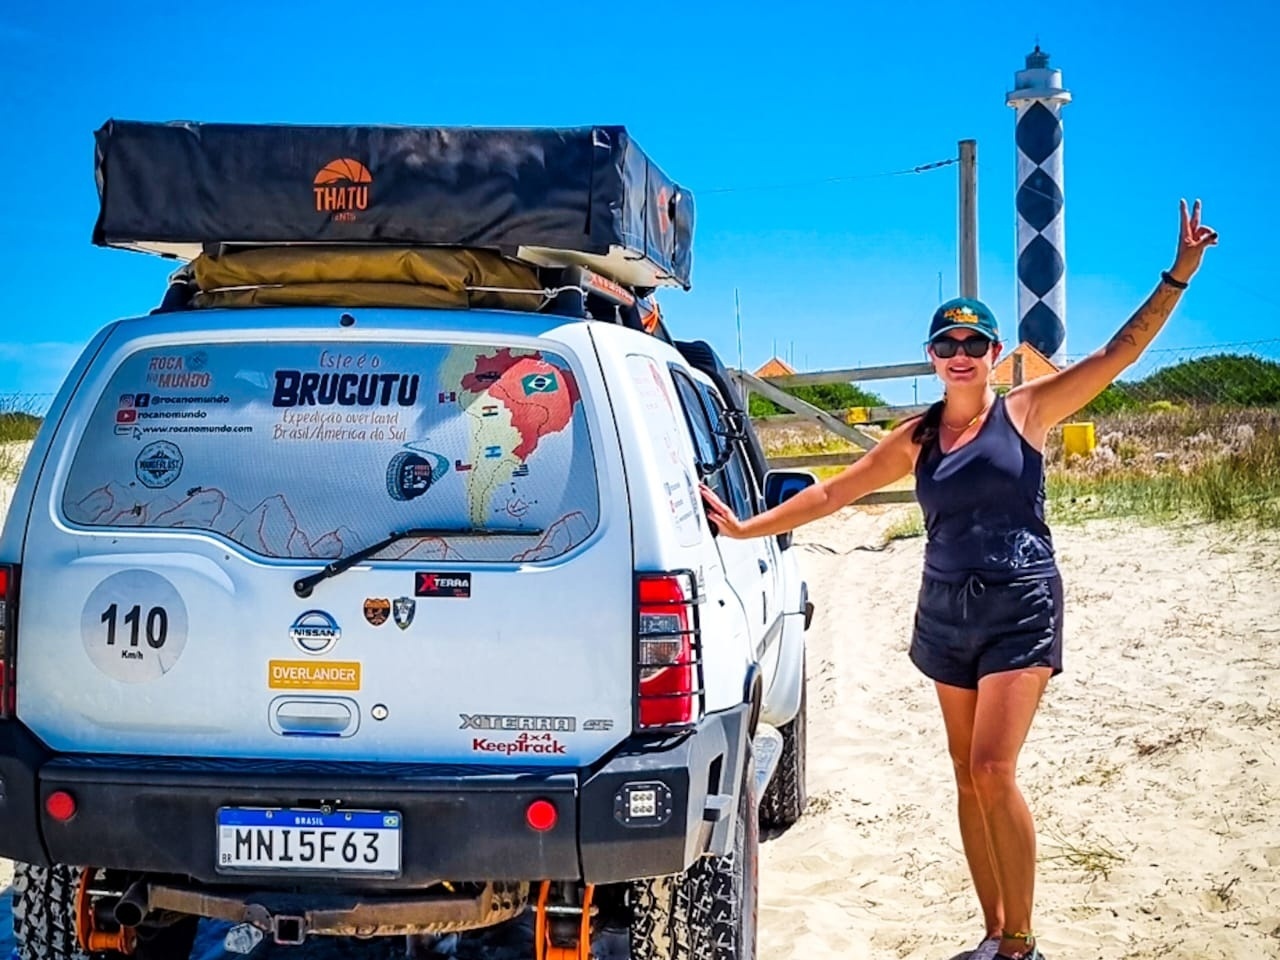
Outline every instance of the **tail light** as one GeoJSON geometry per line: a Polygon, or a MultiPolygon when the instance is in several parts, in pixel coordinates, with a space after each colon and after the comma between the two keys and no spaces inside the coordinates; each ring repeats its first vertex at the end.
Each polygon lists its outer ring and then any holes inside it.
{"type": "Polygon", "coordinates": [[[15,631],[17,615],[17,590],[18,568],[14,565],[0,564],[0,720],[15,714],[16,702],[15,647],[15,631]]]}
{"type": "Polygon", "coordinates": [[[701,712],[701,647],[698,620],[696,584],[691,573],[642,574],[637,579],[638,618],[636,726],[641,729],[649,729],[690,726],[698,720],[701,712]]]}

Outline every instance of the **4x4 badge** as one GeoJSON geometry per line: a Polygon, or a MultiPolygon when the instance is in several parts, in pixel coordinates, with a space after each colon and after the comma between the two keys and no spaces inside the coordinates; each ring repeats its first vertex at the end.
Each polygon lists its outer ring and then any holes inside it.
{"type": "Polygon", "coordinates": [[[416,600],[406,597],[401,597],[394,600],[393,605],[393,615],[394,621],[399,628],[403,630],[407,629],[414,619],[416,608],[416,600]]]}

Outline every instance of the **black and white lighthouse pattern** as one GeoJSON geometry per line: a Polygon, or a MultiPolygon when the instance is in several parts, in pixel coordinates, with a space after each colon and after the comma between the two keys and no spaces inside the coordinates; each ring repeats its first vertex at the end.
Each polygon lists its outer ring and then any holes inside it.
{"type": "Polygon", "coordinates": [[[1070,94],[1061,87],[1061,72],[1049,69],[1048,56],[1037,49],[1026,58],[1027,69],[1016,74],[1017,88],[1008,95],[1008,104],[1016,109],[1017,184],[1016,199],[1017,220],[1018,340],[1029,343],[1058,366],[1064,365],[1066,346],[1066,298],[1063,163],[1062,105],[1070,101],[1070,94]]]}

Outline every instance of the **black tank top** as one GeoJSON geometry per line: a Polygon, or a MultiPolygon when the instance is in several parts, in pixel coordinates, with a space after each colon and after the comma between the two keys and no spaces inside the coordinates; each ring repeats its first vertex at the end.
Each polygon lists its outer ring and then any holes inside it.
{"type": "Polygon", "coordinates": [[[997,398],[976,438],[944,455],[936,437],[921,448],[915,468],[917,498],[924,512],[927,537],[925,573],[946,580],[977,573],[996,581],[1027,577],[1051,577],[1057,572],[1051,535],[1044,519],[1044,474],[1042,454],[1029,444],[1012,425],[1002,396],[997,398]]]}

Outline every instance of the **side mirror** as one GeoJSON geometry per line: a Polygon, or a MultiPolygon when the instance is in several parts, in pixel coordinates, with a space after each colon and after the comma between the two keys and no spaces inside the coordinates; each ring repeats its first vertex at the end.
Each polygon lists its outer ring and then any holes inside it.
{"type": "MultiPolygon", "coordinates": [[[[817,478],[812,472],[804,470],[771,470],[765,475],[764,494],[766,508],[772,508],[784,502],[798,493],[817,483],[817,478]]],[[[792,544],[793,535],[790,531],[776,536],[780,550],[788,550],[792,544]]]]}
{"type": "Polygon", "coordinates": [[[770,509],[784,502],[805,489],[817,483],[817,478],[812,472],[805,470],[771,470],[765,475],[764,496],[766,508],[770,509]]]}

